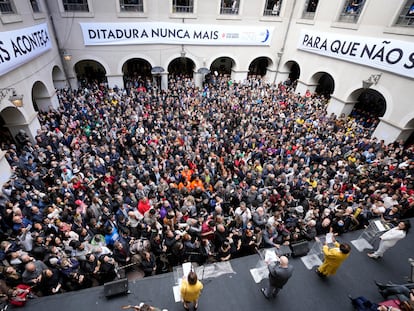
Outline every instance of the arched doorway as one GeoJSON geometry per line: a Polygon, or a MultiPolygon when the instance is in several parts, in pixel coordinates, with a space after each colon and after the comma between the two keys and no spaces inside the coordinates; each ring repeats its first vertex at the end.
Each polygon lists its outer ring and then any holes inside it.
{"type": "Polygon", "coordinates": [[[77,79],[81,87],[87,87],[85,86],[91,87],[94,85],[107,84],[106,71],[104,67],[99,62],[92,60],[82,60],[75,64],[75,70],[77,77],[77,79]]]}
{"type": "Polygon", "coordinates": [[[152,77],[151,72],[152,67],[150,63],[144,59],[140,58],[134,58],[125,62],[122,68],[124,83],[125,88],[128,89],[132,87],[136,88],[140,86],[144,86],[147,87],[147,81],[151,81],[152,77]]]}
{"type": "Polygon", "coordinates": [[[220,57],[213,61],[213,62],[210,67],[211,72],[215,75],[224,75],[231,76],[232,70],[232,69],[235,65],[235,61],[232,58],[228,57],[220,57]]]}
{"type": "Polygon", "coordinates": [[[289,68],[289,72],[290,72],[288,77],[291,82],[293,82],[300,78],[300,68],[298,64],[294,61],[289,61],[287,64],[287,65],[289,68]]]}
{"type": "Polygon", "coordinates": [[[66,88],[67,84],[67,83],[64,72],[57,66],[54,66],[52,71],[52,75],[53,83],[55,89],[61,89],[66,88]]]}
{"type": "Polygon", "coordinates": [[[32,88],[32,92],[31,94],[33,107],[35,111],[39,112],[40,111],[45,111],[49,110],[50,107],[51,109],[50,98],[47,89],[44,83],[40,81],[36,81],[38,82],[35,82],[32,88]]]}
{"type": "Polygon", "coordinates": [[[249,67],[248,77],[249,76],[255,76],[262,77],[266,75],[267,71],[267,69],[272,63],[271,59],[267,57],[258,57],[252,61],[249,67]]]}
{"type": "MultiPolygon", "coordinates": [[[[405,141],[404,145],[406,146],[404,147],[409,147],[414,145],[414,130],[413,130],[410,135],[405,141]]],[[[409,121],[405,128],[414,129],[414,119],[413,119],[409,121]]]]}
{"type": "Polygon", "coordinates": [[[354,93],[352,98],[356,98],[356,102],[350,114],[353,117],[357,118],[364,127],[370,127],[378,124],[380,117],[384,116],[386,109],[386,101],[383,95],[377,91],[373,89],[360,89],[354,93]]]}
{"type": "MultiPolygon", "coordinates": [[[[13,107],[7,107],[0,112],[0,145],[2,150],[6,150],[10,148],[11,144],[18,145],[16,142],[15,137],[19,130],[19,128],[13,128],[13,124],[25,124],[26,121],[22,113],[17,108],[13,107]]],[[[27,135],[29,133],[26,131],[27,135]]]]}
{"type": "Polygon", "coordinates": [[[335,88],[335,84],[334,80],[331,75],[325,72],[319,72],[315,74],[314,74],[311,80],[312,80],[311,83],[317,85],[315,91],[316,94],[322,95],[326,98],[330,98],[331,94],[333,93],[335,88]]]}
{"type": "Polygon", "coordinates": [[[195,64],[190,58],[184,57],[180,57],[173,59],[168,66],[167,72],[168,71],[170,77],[183,76],[183,77],[192,78],[195,66],[195,64]]]}

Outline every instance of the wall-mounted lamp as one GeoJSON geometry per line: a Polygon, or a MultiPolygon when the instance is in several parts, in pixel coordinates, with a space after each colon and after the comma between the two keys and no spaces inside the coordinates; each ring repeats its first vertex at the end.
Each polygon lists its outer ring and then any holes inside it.
{"type": "Polygon", "coordinates": [[[184,45],[181,45],[181,49],[180,54],[181,58],[185,58],[186,54],[185,50],[184,49],[184,45]]]}
{"type": "Polygon", "coordinates": [[[4,88],[0,89],[0,101],[4,99],[10,91],[13,94],[9,97],[9,101],[14,105],[17,107],[22,107],[23,105],[23,95],[17,95],[16,90],[13,88],[4,88]]]}
{"type": "Polygon", "coordinates": [[[63,57],[64,60],[67,61],[71,61],[72,57],[72,55],[64,50],[62,53],[63,57]]]}
{"type": "Polygon", "coordinates": [[[362,81],[363,87],[364,89],[368,89],[369,88],[373,85],[376,85],[378,82],[382,74],[381,72],[380,74],[372,75],[367,79],[362,81]]]}

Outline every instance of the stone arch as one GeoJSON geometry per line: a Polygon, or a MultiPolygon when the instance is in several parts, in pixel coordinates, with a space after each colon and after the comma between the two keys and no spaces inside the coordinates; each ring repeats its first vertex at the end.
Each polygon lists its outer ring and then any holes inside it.
{"type": "Polygon", "coordinates": [[[67,83],[64,71],[59,67],[60,66],[55,65],[52,70],[52,76],[53,84],[55,89],[62,89],[67,87],[67,83]]]}
{"type": "Polygon", "coordinates": [[[258,57],[253,60],[252,61],[249,66],[248,76],[257,76],[264,77],[267,73],[267,69],[272,66],[273,66],[273,62],[270,57],[262,56],[258,57]]]}
{"type": "Polygon", "coordinates": [[[230,57],[224,56],[223,57],[219,57],[214,60],[211,64],[210,66],[210,70],[213,74],[222,75],[226,75],[231,76],[232,72],[236,65],[236,63],[234,59],[230,57]]]}
{"type": "Polygon", "coordinates": [[[334,93],[335,87],[335,83],[334,79],[331,74],[330,74],[326,72],[317,72],[311,77],[310,81],[310,85],[315,85],[315,93],[326,96],[324,97],[326,98],[330,98],[330,96],[334,93]]]}
{"type": "Polygon", "coordinates": [[[32,85],[31,97],[33,108],[36,112],[42,111],[46,111],[50,109],[51,107],[51,101],[49,93],[46,86],[43,82],[39,81],[37,81],[32,85]]]}
{"type": "Polygon", "coordinates": [[[147,60],[142,58],[131,58],[126,61],[122,64],[122,69],[124,84],[125,88],[129,89],[131,87],[137,87],[141,84],[142,85],[146,84],[146,80],[151,80],[152,75],[151,72],[152,67],[151,63],[147,60]]]}
{"type": "Polygon", "coordinates": [[[78,82],[81,87],[89,85],[98,84],[107,84],[107,71],[103,65],[98,61],[91,59],[85,59],[79,61],[74,65],[74,69],[78,82]]]}
{"type": "Polygon", "coordinates": [[[379,121],[385,114],[387,110],[387,102],[385,97],[382,93],[375,89],[367,88],[359,88],[351,92],[346,101],[348,103],[353,105],[351,110],[349,114],[350,116],[358,119],[360,124],[366,127],[374,126],[378,125],[379,121]]]}
{"type": "Polygon", "coordinates": [[[26,124],[26,120],[21,110],[15,107],[11,106],[3,109],[0,113],[0,145],[2,146],[2,150],[6,146],[10,146],[10,144],[16,144],[15,137],[21,128],[29,134],[28,129],[21,126],[21,125],[26,124]]]}
{"type": "Polygon", "coordinates": [[[300,65],[295,61],[293,60],[288,60],[281,66],[280,67],[278,74],[278,81],[283,83],[289,86],[292,85],[293,82],[295,86],[300,77],[301,71],[300,65]]]}
{"type": "Polygon", "coordinates": [[[189,78],[192,78],[194,73],[195,67],[195,63],[191,58],[183,56],[172,59],[169,63],[167,71],[170,76],[185,76],[189,78]]]}

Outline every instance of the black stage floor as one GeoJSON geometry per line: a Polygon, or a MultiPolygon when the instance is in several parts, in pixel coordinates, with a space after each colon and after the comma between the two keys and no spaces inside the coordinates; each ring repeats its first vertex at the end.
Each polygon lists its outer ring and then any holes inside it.
{"type": "MultiPolygon", "coordinates": [[[[271,301],[265,300],[259,289],[266,283],[267,279],[258,284],[253,280],[250,269],[255,268],[259,260],[259,255],[254,255],[229,261],[234,273],[224,274],[218,277],[203,279],[204,288],[198,310],[282,310],[286,311],[307,310],[329,311],[336,310],[353,310],[347,295],[350,294],[354,296],[363,295],[375,301],[382,301],[373,280],[403,282],[410,279],[411,269],[407,259],[414,256],[414,248],[413,239],[414,233],[410,232],[407,237],[386,253],[383,259],[373,260],[366,255],[367,250],[360,252],[354,247],[349,258],[343,265],[335,276],[325,280],[320,279],[313,270],[307,269],[300,258],[292,258],[291,262],[294,266],[295,270],[291,279],[275,300],[271,301]]],[[[141,302],[145,302],[162,309],[166,309],[170,311],[183,310],[182,304],[175,301],[172,289],[175,283],[174,273],[169,273],[152,277],[136,280],[129,283],[130,294],[111,298],[106,298],[102,287],[96,287],[81,291],[73,292],[30,300],[22,310],[39,311],[47,310],[70,311],[109,311],[122,310],[122,306],[129,305],[137,305],[141,302]]],[[[339,237],[339,241],[350,242],[358,238],[362,232],[352,232],[339,237]]]]}

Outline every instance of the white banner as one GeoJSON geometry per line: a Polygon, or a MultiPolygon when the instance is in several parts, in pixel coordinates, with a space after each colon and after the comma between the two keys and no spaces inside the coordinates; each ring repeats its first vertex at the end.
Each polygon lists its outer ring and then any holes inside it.
{"type": "Polygon", "coordinates": [[[414,42],[403,41],[391,39],[368,37],[350,36],[339,34],[318,32],[306,30],[302,30],[298,45],[298,49],[309,52],[350,62],[361,64],[407,77],[414,78],[414,42]]]}
{"type": "Polygon", "coordinates": [[[272,37],[273,27],[255,27],[233,26],[172,23],[157,23],[149,22],[147,23],[80,23],[83,35],[85,45],[121,45],[144,44],[182,44],[205,45],[237,45],[260,46],[269,46],[272,37]]]}
{"type": "Polygon", "coordinates": [[[34,26],[20,29],[12,31],[0,32],[0,76],[26,63],[51,49],[51,38],[49,34],[48,28],[46,23],[45,23],[34,26]]]}

